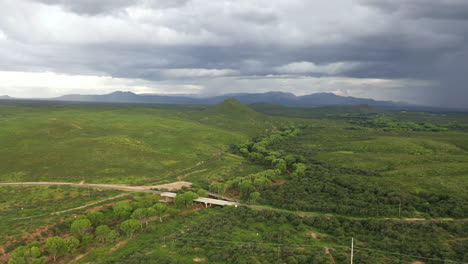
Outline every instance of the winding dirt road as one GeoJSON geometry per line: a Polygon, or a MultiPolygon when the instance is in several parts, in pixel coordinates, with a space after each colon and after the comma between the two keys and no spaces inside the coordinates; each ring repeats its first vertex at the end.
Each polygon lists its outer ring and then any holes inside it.
{"type": "MultiPolygon", "coordinates": [[[[92,184],[80,182],[81,183],[53,182],[16,182],[12,183],[0,183],[0,186],[69,186],[74,187],[97,188],[106,188],[125,191],[153,193],[168,197],[175,197],[176,193],[157,191],[151,189],[162,187],[161,185],[149,186],[130,186],[122,184],[92,184]]],[[[298,212],[258,205],[252,205],[244,204],[228,201],[219,200],[207,198],[199,198],[194,201],[196,201],[207,204],[212,204],[226,206],[224,205],[245,206],[259,210],[272,210],[293,213],[301,217],[314,216],[332,216],[334,215],[320,213],[308,212],[298,212]]],[[[358,220],[370,219],[383,220],[408,221],[449,221],[455,221],[466,222],[468,219],[438,218],[427,219],[425,218],[381,218],[365,217],[361,218],[359,217],[341,216],[358,220]]]]}

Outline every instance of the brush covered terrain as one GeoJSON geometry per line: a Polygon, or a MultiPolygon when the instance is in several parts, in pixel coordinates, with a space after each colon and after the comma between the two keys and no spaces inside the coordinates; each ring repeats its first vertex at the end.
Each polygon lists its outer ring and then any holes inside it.
{"type": "Polygon", "coordinates": [[[3,260],[12,263],[322,263],[349,263],[351,236],[355,239],[355,262],[360,263],[433,263],[468,262],[467,218],[468,210],[468,114],[385,111],[365,106],[306,108],[290,108],[266,104],[243,105],[233,98],[214,106],[162,105],[64,104],[41,102],[21,102],[0,106],[0,182],[72,182],[150,185],[181,181],[193,183],[192,187],[177,192],[188,201],[175,201],[166,205],[161,217],[157,217],[163,205],[147,195],[110,190],[63,187],[1,187],[0,230],[3,260]],[[206,190],[234,198],[249,207],[206,208],[191,201],[192,194],[203,196],[206,190]],[[70,239],[63,250],[54,251],[54,246],[71,237],[76,237],[78,245],[70,239]],[[88,207],[68,210],[96,202],[88,207]],[[79,225],[84,227],[83,232],[76,232],[79,225]],[[58,211],[66,211],[57,215],[50,214],[58,211]]]}

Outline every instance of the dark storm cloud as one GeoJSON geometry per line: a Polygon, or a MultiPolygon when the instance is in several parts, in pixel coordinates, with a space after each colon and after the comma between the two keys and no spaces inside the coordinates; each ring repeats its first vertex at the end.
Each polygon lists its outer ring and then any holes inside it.
{"type": "Polygon", "coordinates": [[[353,1],[343,0],[325,1],[289,0],[235,0],[156,0],[4,0],[0,5],[0,70],[29,71],[49,71],[70,74],[108,75],[119,78],[137,78],[167,84],[200,85],[205,93],[216,93],[238,91],[283,90],[301,93],[320,91],[337,91],[347,95],[359,95],[387,99],[413,98],[414,102],[449,105],[468,106],[461,95],[467,95],[465,74],[468,70],[468,0],[367,0],[353,1]]]}
{"type": "Polygon", "coordinates": [[[79,14],[92,15],[105,14],[128,7],[138,5],[144,5],[150,8],[168,8],[180,6],[191,0],[157,0],[153,1],[139,0],[33,0],[35,1],[49,5],[55,5],[60,6],[72,12],[79,14]]]}
{"type": "MultiPolygon", "coordinates": [[[[378,65],[373,72],[377,76],[385,78],[396,78],[400,77],[430,80],[437,83],[437,87],[431,90],[431,103],[441,105],[460,105],[468,106],[468,104],[464,98],[468,98],[468,87],[466,86],[468,66],[468,1],[462,0],[441,0],[437,1],[417,0],[410,1],[402,0],[364,0],[360,2],[376,8],[389,20],[394,23],[394,27],[370,37],[369,42],[382,43],[382,52],[374,53],[383,57],[377,59],[378,65]]],[[[361,76],[366,76],[366,72],[357,72],[361,76]]]]}
{"type": "Polygon", "coordinates": [[[393,13],[397,13],[410,18],[419,18],[444,19],[452,20],[457,19],[468,20],[468,1],[462,0],[441,0],[437,1],[419,0],[361,0],[362,3],[379,8],[386,12],[393,13]]]}
{"type": "Polygon", "coordinates": [[[96,14],[107,13],[132,5],[136,2],[133,0],[97,0],[99,1],[93,0],[35,0],[48,5],[55,5],[64,7],[66,9],[79,14],[96,15],[96,14]]]}

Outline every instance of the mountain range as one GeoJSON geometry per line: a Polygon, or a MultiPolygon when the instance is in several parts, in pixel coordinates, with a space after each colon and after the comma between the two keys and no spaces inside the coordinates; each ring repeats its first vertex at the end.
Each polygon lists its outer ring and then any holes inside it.
{"type": "MultiPolygon", "coordinates": [[[[170,104],[216,104],[221,102],[228,98],[235,98],[244,104],[261,103],[268,103],[289,106],[311,107],[318,106],[343,105],[356,105],[365,104],[371,106],[385,108],[391,108],[408,106],[408,104],[399,102],[387,101],[380,101],[369,99],[341,96],[330,93],[318,93],[300,96],[297,96],[291,93],[280,92],[250,93],[226,94],[217,96],[207,97],[201,97],[190,95],[170,95],[148,94],[137,94],[130,92],[117,91],[109,94],[97,95],[92,95],[70,94],[54,98],[42,99],[43,100],[80,102],[95,102],[118,103],[147,103],[170,104]]],[[[1,99],[13,99],[10,97],[0,98],[1,99]]]]}

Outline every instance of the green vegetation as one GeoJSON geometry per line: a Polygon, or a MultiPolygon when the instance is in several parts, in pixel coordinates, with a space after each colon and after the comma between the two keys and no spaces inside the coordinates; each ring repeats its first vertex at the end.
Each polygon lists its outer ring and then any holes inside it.
{"type": "Polygon", "coordinates": [[[100,246],[77,263],[191,263],[195,260],[214,263],[349,263],[349,245],[352,235],[356,240],[355,261],[359,263],[409,263],[418,260],[428,263],[440,263],[440,259],[460,261],[467,261],[467,245],[461,238],[468,234],[462,223],[435,223],[401,222],[377,220],[353,220],[345,218],[311,217],[301,218],[293,214],[269,211],[258,211],[242,207],[240,208],[209,209],[178,216],[162,223],[153,222],[154,227],[145,233],[139,235],[114,252],[108,252],[108,246],[100,246]],[[408,255],[419,256],[423,258],[412,257],[408,255]],[[402,255],[395,255],[391,253],[398,253],[402,255]],[[425,258],[436,259],[431,261],[425,258]]]}
{"type": "MultiPolygon", "coordinates": [[[[147,231],[149,221],[151,217],[156,216],[162,217],[162,213],[175,214],[177,210],[167,210],[165,205],[161,206],[158,202],[161,197],[152,193],[132,197],[131,202],[127,201],[116,202],[113,206],[99,207],[95,210],[87,213],[68,218],[63,221],[56,223],[56,227],[53,231],[53,236],[47,237],[43,243],[36,241],[25,246],[19,246],[14,250],[9,260],[10,263],[44,263],[48,259],[40,256],[44,253],[40,249],[45,249],[49,256],[54,262],[63,257],[67,258],[74,254],[75,250],[79,249],[84,252],[91,246],[97,243],[113,242],[120,237],[120,232],[124,233],[127,237],[131,238],[138,232],[147,231]],[[27,262],[20,262],[24,260],[27,262]]],[[[192,197],[192,193],[187,191],[186,195],[182,194],[181,197],[192,197]]]]}
{"type": "Polygon", "coordinates": [[[286,107],[284,106],[266,103],[254,103],[249,106],[258,112],[270,115],[277,116],[299,118],[326,119],[351,120],[360,119],[365,119],[375,117],[385,112],[385,111],[371,107],[367,105],[349,106],[335,106],[313,107],[286,107]]]}
{"type": "MultiPolygon", "coordinates": [[[[445,217],[466,218],[468,209],[468,177],[467,153],[464,149],[466,142],[462,140],[454,144],[455,137],[445,140],[448,133],[461,138],[466,133],[461,131],[443,132],[439,130],[431,132],[424,131],[416,132],[406,127],[393,126],[389,131],[378,128],[355,128],[341,122],[321,121],[294,131],[292,134],[284,133],[258,138],[251,143],[239,145],[239,152],[251,160],[268,167],[288,174],[278,175],[286,180],[281,184],[264,189],[274,178],[262,182],[264,187],[254,186],[255,175],[251,175],[252,182],[239,186],[238,181],[242,181],[245,177],[233,182],[227,182],[229,188],[243,189],[242,194],[248,194],[255,191],[261,191],[259,202],[291,210],[316,211],[354,216],[389,217],[445,217]]],[[[271,170],[265,172],[272,178],[275,174],[271,170]]]]}
{"type": "Polygon", "coordinates": [[[179,181],[190,181],[194,186],[179,191],[172,203],[160,203],[157,195],[133,193],[92,205],[93,209],[66,210],[117,196],[123,192],[106,190],[66,187],[0,187],[0,244],[10,258],[9,263],[41,263],[50,262],[67,263],[74,259],[82,263],[348,263],[351,237],[356,240],[355,263],[440,263],[452,261],[467,262],[468,168],[468,115],[457,113],[427,113],[384,111],[363,105],[352,107],[290,108],[256,103],[252,108],[276,116],[266,116],[230,98],[224,103],[214,106],[102,106],[91,104],[67,106],[0,106],[0,181],[50,181],[143,184],[149,185],[179,181]],[[235,198],[257,210],[241,206],[234,208],[208,208],[193,201],[197,198],[213,195],[205,190],[235,198]],[[58,211],[67,211],[56,215],[50,213],[58,211]]]}
{"type": "Polygon", "coordinates": [[[160,109],[155,108],[78,106],[70,107],[22,107],[0,106],[0,180],[5,182],[30,181],[59,181],[113,183],[129,183],[156,182],[162,179],[175,179],[175,175],[186,170],[218,159],[219,154],[228,150],[228,145],[242,142],[252,136],[258,135],[274,129],[279,121],[258,113],[236,101],[229,100],[213,108],[202,107],[198,108],[160,109]]]}
{"type": "Polygon", "coordinates": [[[46,263],[47,259],[47,257],[43,256],[41,251],[39,247],[40,243],[36,242],[31,242],[33,243],[30,243],[25,246],[21,246],[15,249],[12,253],[10,258],[8,262],[10,264],[22,264],[26,263],[37,264],[41,264],[46,263]]]}
{"type": "MultiPolygon", "coordinates": [[[[66,186],[36,187],[6,187],[2,186],[0,189],[0,245],[10,242],[22,243],[25,239],[26,235],[34,233],[39,229],[49,225],[58,221],[65,215],[75,213],[81,209],[69,211],[65,213],[54,215],[53,212],[59,212],[91,204],[91,207],[97,206],[101,203],[93,204],[93,203],[117,196],[123,192],[106,189],[97,189],[75,188],[66,186]]],[[[40,232],[47,232],[47,230],[43,230],[40,232]]]]}

